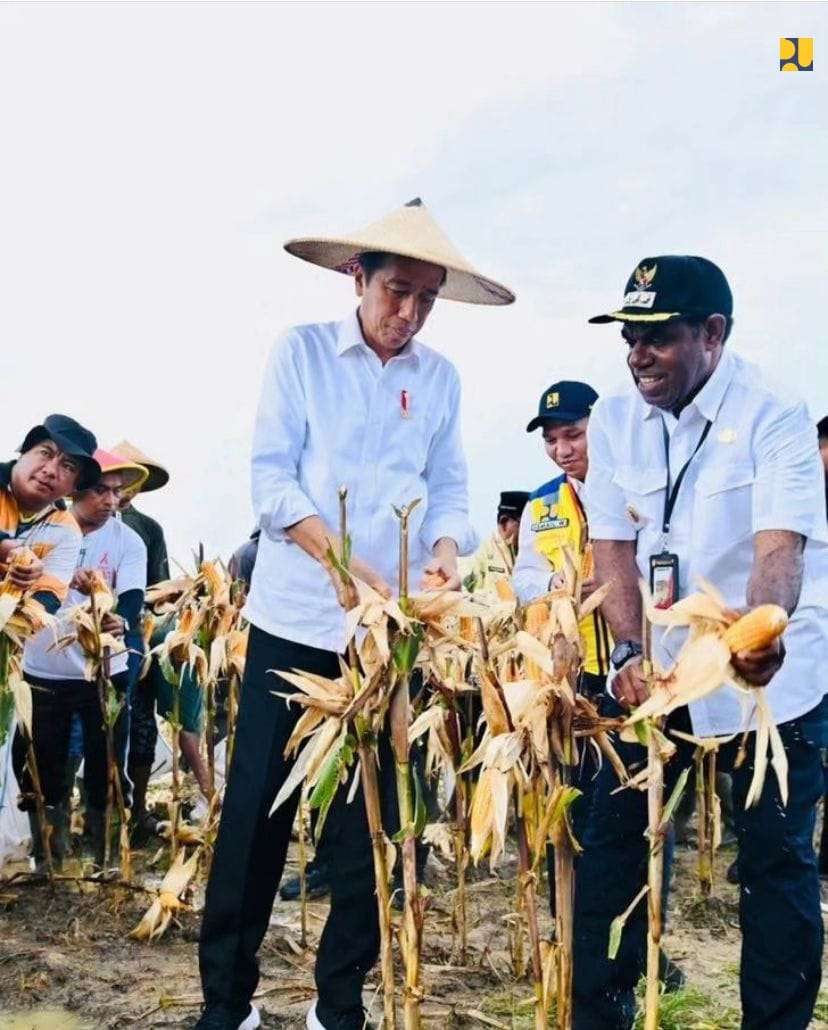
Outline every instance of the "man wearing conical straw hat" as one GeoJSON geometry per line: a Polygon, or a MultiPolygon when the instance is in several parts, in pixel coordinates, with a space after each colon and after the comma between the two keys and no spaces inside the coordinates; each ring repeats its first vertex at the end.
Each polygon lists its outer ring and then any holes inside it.
{"type": "MultiPolygon", "coordinates": [[[[411,581],[459,586],[457,555],[471,552],[476,541],[468,522],[466,471],[459,426],[460,387],[457,372],[448,361],[417,338],[437,298],[493,305],[513,302],[512,291],[477,272],[453,246],[418,199],[378,222],[344,237],[294,239],[285,245],[289,254],[353,277],[360,306],[341,322],[305,325],[288,330],[274,346],[267,369],[255,426],[252,462],[252,493],[261,539],[245,614],[252,624],[234,754],[207,895],[201,936],[200,963],[206,1006],[197,1026],[202,1030],[252,1030],[260,1020],[250,1001],[258,981],[257,950],[265,934],[284,863],[298,796],[268,816],[271,805],[291,766],[282,753],[300,712],[273,693],[292,689],[272,672],[296,668],[335,679],[345,642],[344,587],[326,557],[330,544],[339,551],[339,487],[347,486],[353,572],[387,597],[397,588],[398,525],[391,508],[422,497],[411,518],[411,581]]],[[[339,790],[328,815],[325,834],[336,849],[337,867],[329,916],[318,948],[316,970],[318,997],[306,1018],[310,1030],[356,1030],[363,1027],[362,986],[380,947],[370,840],[362,801],[358,797],[345,811],[347,791],[339,790]]]]}

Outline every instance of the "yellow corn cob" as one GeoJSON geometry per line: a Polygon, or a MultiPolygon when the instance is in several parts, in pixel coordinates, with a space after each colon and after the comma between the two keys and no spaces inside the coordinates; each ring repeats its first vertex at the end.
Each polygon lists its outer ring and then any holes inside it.
{"type": "Polygon", "coordinates": [[[25,546],[14,551],[8,562],[6,576],[0,584],[0,629],[4,626],[20,603],[24,591],[12,581],[11,576],[11,568],[28,568],[36,559],[34,552],[25,546]]]}
{"type": "Polygon", "coordinates": [[[459,633],[463,640],[474,643],[477,639],[477,630],[474,618],[470,616],[461,616],[459,618],[459,633]]]}
{"type": "Polygon", "coordinates": [[[544,601],[538,601],[531,604],[526,608],[525,615],[525,628],[527,632],[534,636],[538,636],[540,632],[545,625],[549,618],[549,605],[544,601]]]}
{"type": "Polygon", "coordinates": [[[515,600],[515,593],[509,580],[505,579],[497,579],[495,582],[495,589],[499,600],[506,602],[510,602],[515,600]]]}
{"type": "Polygon", "coordinates": [[[784,609],[774,604],[764,604],[758,606],[734,622],[725,632],[723,638],[732,653],[743,651],[758,650],[768,646],[785,631],[788,623],[788,616],[784,609]]]}

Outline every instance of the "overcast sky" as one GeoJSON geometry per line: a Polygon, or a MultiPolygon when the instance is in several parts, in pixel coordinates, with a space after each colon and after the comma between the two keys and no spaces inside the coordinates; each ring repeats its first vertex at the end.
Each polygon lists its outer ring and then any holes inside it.
{"type": "Polygon", "coordinates": [[[421,337],[456,362],[464,384],[463,414],[474,522],[487,531],[500,488],[532,488],[549,476],[539,437],[524,433],[543,388],[558,378],[587,378],[599,391],[624,379],[623,349],[616,328],[588,326],[585,319],[619,302],[625,280],[640,257],[666,252],[703,253],[724,267],[734,289],[736,326],[730,345],[806,398],[816,419],[828,411],[826,316],[828,140],[828,9],[825,4],[511,4],[9,4],[0,6],[0,403],[4,455],[10,456],[27,428],[51,411],[66,411],[90,426],[104,446],[125,436],[170,467],[171,485],[142,502],[166,527],[171,552],[184,562],[200,539],[209,553],[227,555],[251,530],[248,463],[252,423],[265,357],[274,337],[288,324],[343,317],[355,302],[349,279],[290,258],[280,247],[289,236],[351,231],[418,195],[479,270],[512,286],[519,301],[505,310],[439,302],[421,337]],[[814,72],[779,73],[779,36],[815,36],[814,72]]]}

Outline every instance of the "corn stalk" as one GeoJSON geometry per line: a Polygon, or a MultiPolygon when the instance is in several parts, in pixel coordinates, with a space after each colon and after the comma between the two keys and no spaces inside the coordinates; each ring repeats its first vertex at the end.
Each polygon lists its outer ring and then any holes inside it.
{"type": "Polygon", "coordinates": [[[227,725],[225,769],[225,780],[229,775],[235,743],[236,724],[238,715],[238,702],[239,680],[236,671],[231,671],[228,678],[227,717],[227,725]]]}
{"type": "Polygon", "coordinates": [[[128,816],[125,804],[120,776],[115,756],[114,737],[114,727],[126,698],[119,702],[109,674],[110,648],[102,643],[101,613],[98,609],[95,589],[90,592],[90,609],[93,638],[93,653],[89,656],[93,663],[93,671],[105,737],[107,772],[107,786],[104,819],[104,848],[103,869],[108,870],[111,858],[113,810],[117,806],[119,818],[119,861],[121,877],[126,881],[131,880],[131,868],[128,829],[128,816]]]}
{"type": "Polygon", "coordinates": [[[19,731],[26,747],[26,762],[30,778],[37,822],[48,880],[50,884],[54,884],[54,866],[50,843],[51,829],[46,819],[45,806],[31,731],[31,704],[29,700],[27,713],[21,711],[10,682],[13,675],[18,675],[18,658],[14,641],[0,629],[0,710],[0,743],[4,743],[6,731],[12,712],[17,709],[19,731]]]}
{"type": "MultiPolygon", "coordinates": [[[[412,635],[399,642],[397,664],[398,679],[389,710],[392,746],[394,752],[405,897],[402,943],[405,969],[404,1016],[406,1030],[417,1030],[420,1026],[420,962],[422,945],[423,911],[418,889],[416,866],[416,822],[420,817],[415,812],[410,764],[410,751],[408,731],[411,720],[410,701],[410,672],[418,649],[412,635]]],[[[399,520],[399,587],[400,607],[405,613],[408,606],[409,569],[409,517],[419,500],[394,510],[399,520]]]]}
{"type": "Polygon", "coordinates": [[[180,734],[181,730],[180,713],[180,700],[181,678],[184,674],[183,666],[176,681],[171,684],[172,688],[173,706],[169,723],[172,735],[171,745],[172,751],[171,796],[168,808],[170,824],[170,855],[171,865],[175,862],[179,849],[180,797],[181,785],[180,762],[180,734]]]}
{"type": "Polygon", "coordinates": [[[306,807],[307,801],[305,787],[302,787],[298,808],[298,833],[300,908],[300,943],[302,948],[307,948],[307,879],[306,875],[307,865],[306,807]]]}
{"type": "MultiPolygon", "coordinates": [[[[664,868],[663,842],[664,766],[658,739],[654,729],[661,729],[662,719],[653,719],[649,728],[648,739],[648,768],[647,793],[649,854],[648,859],[648,928],[646,961],[645,1030],[659,1030],[660,992],[659,965],[663,924],[662,895],[664,868]]],[[[653,686],[652,631],[645,611],[642,624],[643,660],[643,669],[649,693],[653,686]]]]}
{"type": "MultiPolygon", "coordinates": [[[[382,824],[382,813],[377,772],[376,739],[371,730],[370,720],[358,713],[354,725],[357,741],[362,791],[371,842],[377,899],[380,934],[380,964],[383,989],[384,1022],[386,1030],[396,1030],[395,986],[393,951],[393,934],[385,833],[382,824]]],[[[347,487],[341,486],[338,491],[339,499],[341,552],[340,559],[343,569],[347,570],[350,558],[350,540],[347,522],[347,487]]],[[[355,641],[352,636],[348,644],[348,656],[355,697],[359,695],[361,687],[355,641]]]]}

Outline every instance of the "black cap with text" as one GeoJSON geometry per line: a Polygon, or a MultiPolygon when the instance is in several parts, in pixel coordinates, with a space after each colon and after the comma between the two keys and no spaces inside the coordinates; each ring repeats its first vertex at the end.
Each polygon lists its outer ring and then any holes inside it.
{"type": "Polygon", "coordinates": [[[590,323],[608,323],[614,321],[638,323],[661,323],[682,318],[704,318],[715,313],[731,318],[733,309],[733,298],[727,279],[717,265],[703,257],[682,255],[665,255],[643,258],[627,281],[623,303],[620,309],[588,319],[590,323]]]}

